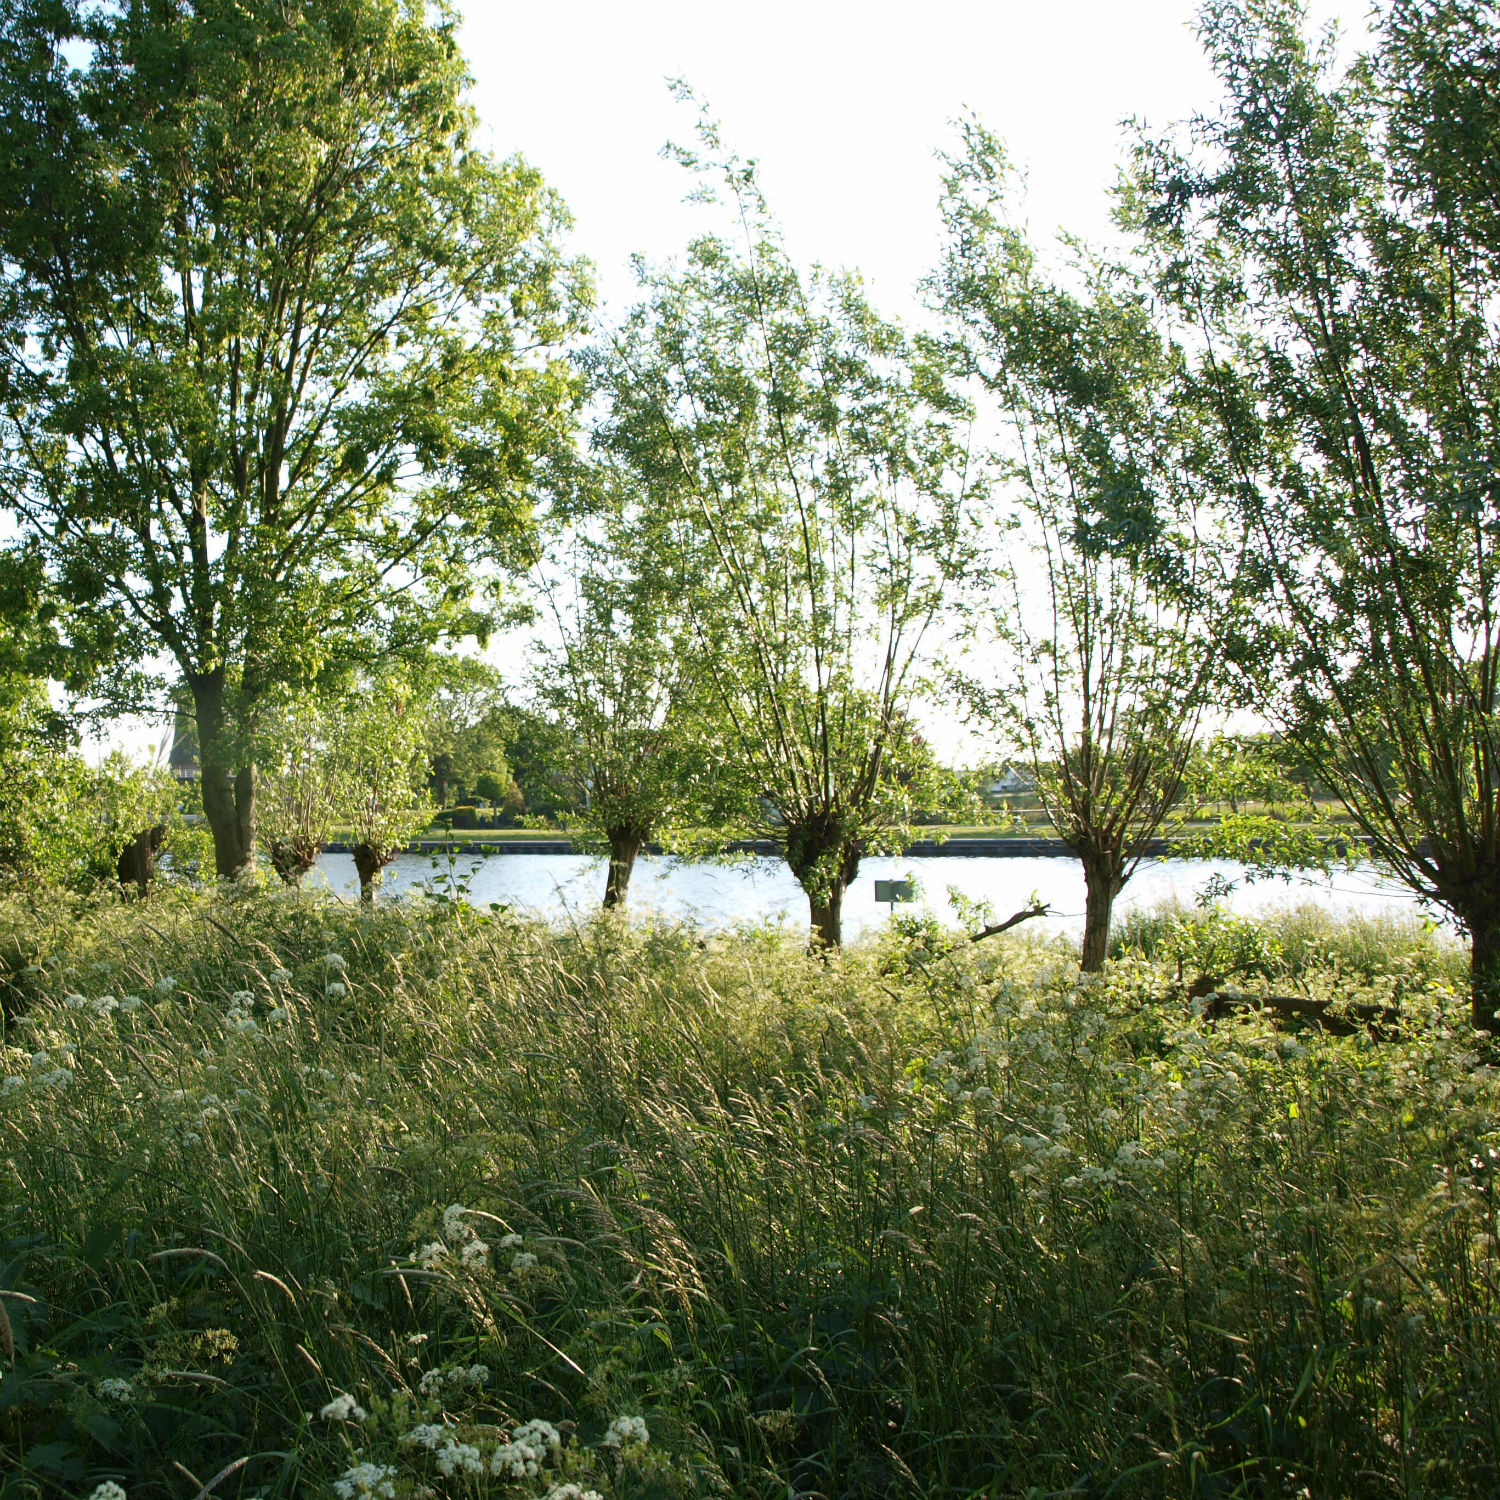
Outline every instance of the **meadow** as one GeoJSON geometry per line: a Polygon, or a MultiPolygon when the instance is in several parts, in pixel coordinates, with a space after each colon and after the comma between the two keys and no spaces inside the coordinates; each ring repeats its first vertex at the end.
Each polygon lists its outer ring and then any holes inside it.
{"type": "Polygon", "coordinates": [[[190,1500],[218,1497],[624,1497],[1439,1496],[1500,1494],[1500,1352],[1495,1170],[1500,1161],[1500,1080],[1466,1027],[1466,955],[1427,926],[1296,913],[1258,923],[1174,911],[1131,917],[1103,975],[1081,980],[1070,948],[1017,934],[975,945],[914,919],[821,960],[773,932],[716,935],[609,920],[557,929],[417,900],[359,909],[295,893],[162,894],[147,904],[16,903],[0,909],[0,1312],[0,1497],[190,1500]],[[1402,1024],[1384,1036],[1278,1028],[1255,1012],[1209,1022],[1188,994],[1208,970],[1244,989],[1399,1002],[1402,1024]]]}

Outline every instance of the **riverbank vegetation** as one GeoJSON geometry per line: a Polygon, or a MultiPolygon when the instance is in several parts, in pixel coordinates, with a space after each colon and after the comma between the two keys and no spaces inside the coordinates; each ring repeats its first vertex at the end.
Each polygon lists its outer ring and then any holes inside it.
{"type": "Polygon", "coordinates": [[[229,1495],[534,1496],[572,1484],[605,1496],[1333,1495],[1487,1495],[1499,1481],[1495,1075],[1473,1053],[1463,950],[1423,926],[1293,914],[1259,924],[1167,911],[1123,926],[1103,977],[1081,980],[1072,951],[1012,934],[977,944],[913,923],[828,959],[778,935],[629,926],[616,917],[564,931],[412,901],[360,909],[288,892],[214,897],[177,893],[143,907],[6,904],[0,1183],[2,1495],[81,1495],[109,1481],[142,1498],[229,1495]],[[1399,1027],[1341,1037],[1248,1013],[1206,1022],[1188,996],[1194,977],[1234,953],[1240,987],[1400,1002],[1399,1027]]]}

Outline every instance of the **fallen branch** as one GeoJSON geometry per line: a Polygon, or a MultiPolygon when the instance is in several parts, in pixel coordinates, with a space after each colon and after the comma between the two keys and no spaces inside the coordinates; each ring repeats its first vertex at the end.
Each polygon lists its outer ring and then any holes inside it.
{"type": "Polygon", "coordinates": [[[1004,932],[1027,920],[1048,915],[1050,911],[1050,905],[1046,903],[1037,903],[1032,906],[1017,912],[1003,922],[987,925],[978,932],[970,935],[970,942],[975,943],[1004,932]]]}
{"type": "Polygon", "coordinates": [[[1216,991],[1206,996],[1203,1014],[1208,1019],[1222,1018],[1235,1009],[1264,1010],[1279,1016],[1306,1019],[1333,1035],[1352,1035],[1363,1027],[1381,1034],[1385,1027],[1398,1025],[1401,1019],[1399,1007],[1275,995],[1255,996],[1233,991],[1216,991]]]}

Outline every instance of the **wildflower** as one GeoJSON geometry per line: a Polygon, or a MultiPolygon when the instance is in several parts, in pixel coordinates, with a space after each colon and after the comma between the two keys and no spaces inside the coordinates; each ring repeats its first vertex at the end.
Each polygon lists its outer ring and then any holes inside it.
{"type": "Polygon", "coordinates": [[[89,1003],[83,995],[76,993],[71,993],[64,997],[64,1005],[69,1009],[76,1010],[85,1008],[89,1003]]]}
{"type": "Polygon", "coordinates": [[[288,1020],[290,1012],[287,1007],[283,1006],[272,1009],[267,1013],[266,1020],[269,1024],[280,1024],[288,1020]]]}
{"type": "Polygon", "coordinates": [[[228,1029],[244,1034],[252,1033],[260,1030],[254,1017],[241,1010],[236,1009],[228,1012],[225,1018],[225,1024],[228,1029]]]}
{"type": "Polygon", "coordinates": [[[327,970],[342,971],[347,968],[347,961],[339,954],[330,952],[324,955],[324,965],[327,970]]]}
{"type": "Polygon", "coordinates": [[[274,986],[280,987],[290,984],[292,977],[289,971],[281,967],[276,967],[271,970],[267,976],[268,982],[274,986]]]}
{"type": "Polygon", "coordinates": [[[602,1447],[621,1448],[647,1445],[649,1438],[649,1432],[643,1418],[636,1416],[621,1416],[611,1422],[602,1441],[602,1447]]]}
{"type": "Polygon", "coordinates": [[[407,1343],[413,1346],[416,1346],[426,1342],[430,1337],[428,1333],[424,1332],[418,1332],[407,1336],[407,1343]]]}
{"type": "Polygon", "coordinates": [[[126,1500],[126,1492],[122,1486],[113,1481],[105,1481],[97,1486],[90,1495],[89,1500],[126,1500]]]}
{"type": "Polygon", "coordinates": [[[478,1476],[484,1474],[484,1464],[478,1447],[449,1438],[443,1446],[435,1450],[435,1462],[440,1473],[446,1476],[462,1474],[478,1476]]]}
{"type": "Polygon", "coordinates": [[[394,1467],[365,1462],[351,1467],[338,1479],[334,1481],[332,1487],[339,1500],[394,1500],[395,1494],[394,1480],[397,1472],[394,1467]]]}
{"type": "Polygon", "coordinates": [[[330,997],[338,998],[347,994],[347,985],[340,981],[332,981],[326,987],[326,994],[330,997]]]}
{"type": "Polygon", "coordinates": [[[119,1001],[118,1008],[121,1012],[132,1012],[141,1008],[143,1002],[140,996],[132,994],[124,995],[119,1001]]]}
{"type": "Polygon", "coordinates": [[[66,1067],[60,1067],[42,1075],[36,1080],[40,1085],[62,1089],[68,1088],[75,1077],[73,1069],[66,1067]]]}
{"type": "Polygon", "coordinates": [[[561,1443],[560,1435],[555,1427],[543,1420],[533,1420],[513,1429],[510,1441],[498,1447],[491,1459],[490,1470],[492,1475],[518,1479],[536,1477],[550,1452],[557,1452],[561,1443]]]}
{"type": "Polygon", "coordinates": [[[91,1007],[96,1014],[105,1015],[118,1008],[119,1003],[114,997],[106,995],[97,998],[91,1003],[91,1007]]]}
{"type": "Polygon", "coordinates": [[[544,1500],[602,1500],[600,1493],[593,1489],[585,1490],[576,1484],[570,1482],[550,1487],[544,1500]]]}
{"type": "Polygon", "coordinates": [[[534,1253],[522,1251],[513,1256],[511,1263],[511,1270],[519,1272],[526,1271],[536,1267],[538,1263],[538,1258],[534,1253]]]}
{"type": "Polygon", "coordinates": [[[465,1221],[465,1216],[471,1212],[460,1204],[453,1204],[444,1210],[442,1218],[442,1231],[445,1239],[450,1241],[472,1238],[475,1232],[465,1221]]]}
{"type": "Polygon", "coordinates": [[[498,1242],[497,1248],[503,1251],[520,1247],[524,1242],[523,1235],[511,1233],[502,1237],[498,1242]]]}
{"type": "Polygon", "coordinates": [[[253,992],[246,990],[238,990],[231,993],[230,998],[230,1007],[247,1009],[253,1006],[255,998],[253,992]]]}
{"type": "Polygon", "coordinates": [[[461,1255],[461,1259],[464,1265],[472,1269],[483,1269],[489,1266],[489,1246],[481,1240],[475,1239],[468,1242],[463,1248],[461,1255]]]}
{"type": "Polygon", "coordinates": [[[44,1050],[31,1055],[29,1059],[29,1065],[34,1071],[48,1066],[51,1062],[51,1055],[44,1050]]]}
{"type": "Polygon", "coordinates": [[[155,983],[154,989],[160,994],[166,996],[171,994],[176,988],[176,980],[170,976],[162,976],[155,983]]]}
{"type": "Polygon", "coordinates": [[[119,1377],[106,1377],[98,1382],[95,1388],[95,1393],[100,1399],[122,1404],[130,1402],[134,1393],[134,1388],[129,1380],[119,1377]]]}
{"type": "Polygon", "coordinates": [[[404,1433],[398,1440],[399,1445],[404,1446],[435,1449],[447,1439],[447,1429],[440,1424],[424,1422],[404,1433]]]}
{"type": "Polygon", "coordinates": [[[354,1397],[346,1393],[337,1397],[321,1408],[319,1415],[326,1420],[363,1422],[367,1416],[366,1410],[357,1404],[354,1397]]]}
{"type": "Polygon", "coordinates": [[[0,1085],[0,1093],[9,1093],[25,1086],[25,1079],[17,1075],[11,1075],[6,1077],[0,1085]]]}
{"type": "Polygon", "coordinates": [[[430,1267],[438,1261],[447,1257],[449,1253],[448,1248],[442,1241],[434,1241],[420,1248],[416,1253],[415,1258],[421,1267],[430,1267]]]}

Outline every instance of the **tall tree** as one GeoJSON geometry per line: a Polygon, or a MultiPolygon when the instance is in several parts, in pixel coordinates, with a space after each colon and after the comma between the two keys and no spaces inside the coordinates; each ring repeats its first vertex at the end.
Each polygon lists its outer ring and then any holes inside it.
{"type": "Polygon", "coordinates": [[[528,483],[539,456],[565,442],[571,379],[547,352],[566,332],[565,268],[556,244],[563,211],[532,168],[476,150],[453,11],[441,0],[164,0],[105,7],[78,0],[0,0],[0,504],[15,511],[88,628],[174,659],[196,713],[204,806],[220,876],[235,875],[253,854],[254,714],[271,685],[307,681],[327,660],[424,643],[439,632],[484,629],[471,607],[471,564],[484,556],[505,562],[525,529],[528,483]]]}
{"type": "Polygon", "coordinates": [[[1000,652],[980,670],[969,638],[959,679],[973,707],[1026,757],[1036,790],[1057,832],[1082,865],[1087,891],[1081,967],[1091,973],[1104,964],[1113,904],[1183,793],[1183,775],[1214,676],[1218,647],[1205,616],[1208,551],[1197,531],[1213,516],[1202,423],[1185,391],[1183,356],[1161,331],[1152,301],[1127,267],[1103,263],[1074,245],[1073,291],[1046,274],[1025,235],[1006,220],[1006,161],[995,137],[970,121],[962,154],[950,161],[942,210],[948,235],[946,258],[928,288],[949,329],[941,353],[960,390],[970,392],[1001,439],[993,457],[1004,502],[990,559],[979,570],[980,618],[1000,652]]]}
{"type": "Polygon", "coordinates": [[[1224,108],[1183,136],[1142,142],[1127,211],[1159,253],[1162,287],[1199,320],[1205,350],[1200,375],[1217,413],[1221,445],[1236,467],[1238,500],[1257,540],[1254,583],[1264,608],[1231,651],[1317,779],[1337,793],[1382,862],[1423,897],[1459,917],[1472,939],[1472,1017],[1477,1028],[1500,1028],[1500,511],[1500,61],[1493,6],[1465,0],[1396,0],[1383,12],[1373,48],[1340,73],[1332,40],[1309,41],[1302,7],[1291,0],[1222,1],[1205,11],[1203,37],[1224,89],[1224,108]]]}
{"type": "Polygon", "coordinates": [[[760,829],[777,841],[808,898],[815,941],[833,947],[842,941],[842,901],[865,853],[902,847],[923,794],[921,741],[908,731],[926,641],[961,543],[962,451],[913,378],[908,339],[872,309],[854,277],[801,273],[786,254],[748,168],[722,149],[712,125],[704,124],[702,156],[686,159],[727,188],[736,238],[701,237],[680,268],[640,269],[643,297],[602,362],[610,402],[596,441],[630,468],[672,532],[702,685],[718,706],[724,757],[742,767],[760,829]]]}

